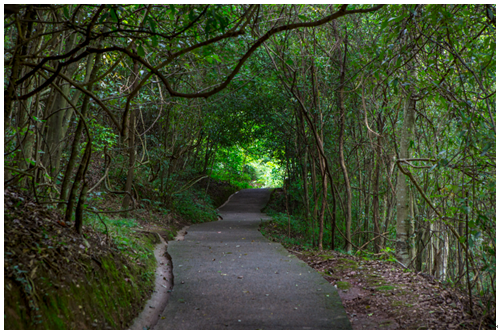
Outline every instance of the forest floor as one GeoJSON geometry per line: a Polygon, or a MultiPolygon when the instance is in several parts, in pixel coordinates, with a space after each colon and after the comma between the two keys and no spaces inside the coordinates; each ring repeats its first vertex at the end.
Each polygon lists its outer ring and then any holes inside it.
{"type": "MultiPolygon", "coordinates": [[[[397,263],[381,260],[373,260],[330,250],[318,251],[311,251],[298,246],[291,246],[283,244],[291,254],[295,255],[317,271],[328,281],[337,288],[353,329],[463,329],[495,329],[495,312],[484,315],[481,307],[474,305],[473,310],[474,315],[470,315],[468,306],[469,302],[468,295],[458,290],[447,286],[427,274],[403,270],[397,263]]],[[[271,221],[261,225],[262,230],[267,237],[274,241],[279,241],[278,234],[283,232],[271,221]]]]}

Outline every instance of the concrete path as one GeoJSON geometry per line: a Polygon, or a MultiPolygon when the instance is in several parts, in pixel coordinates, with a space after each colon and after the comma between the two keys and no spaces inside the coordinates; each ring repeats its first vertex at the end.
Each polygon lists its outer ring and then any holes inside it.
{"type": "Polygon", "coordinates": [[[270,191],[266,189],[251,189],[238,192],[219,210],[223,220],[191,226],[183,241],[170,242],[168,249],[173,261],[174,288],[168,303],[154,329],[351,329],[350,324],[336,289],[311,268],[285,250],[279,243],[269,242],[258,230],[259,222],[270,219],[260,212],[269,199],[270,191]]]}

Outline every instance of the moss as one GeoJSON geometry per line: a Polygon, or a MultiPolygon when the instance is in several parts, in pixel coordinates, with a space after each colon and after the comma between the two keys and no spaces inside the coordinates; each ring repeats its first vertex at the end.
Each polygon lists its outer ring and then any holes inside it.
{"type": "Polygon", "coordinates": [[[394,286],[388,285],[383,285],[385,286],[381,286],[376,289],[380,291],[385,291],[394,290],[395,288],[394,286]]]}
{"type": "MultiPolygon", "coordinates": [[[[37,290],[46,290],[42,297],[38,297],[37,307],[29,307],[23,294],[18,287],[11,288],[6,297],[5,329],[88,329],[103,328],[123,329],[136,315],[148,290],[153,289],[153,272],[155,268],[155,258],[152,256],[142,261],[146,267],[137,266],[131,261],[123,265],[122,258],[111,256],[100,258],[103,267],[95,271],[88,269],[86,279],[76,280],[64,285],[54,288],[55,284],[46,279],[37,286],[37,290]]],[[[148,243],[152,245],[152,239],[148,243]]]]}
{"type": "Polygon", "coordinates": [[[369,285],[374,286],[379,286],[384,284],[385,282],[384,278],[382,276],[375,274],[367,274],[365,278],[366,281],[369,285]]]}
{"type": "Polygon", "coordinates": [[[357,269],[358,265],[356,261],[350,260],[351,259],[340,258],[334,268],[336,268],[339,270],[345,270],[349,269],[353,270],[357,269]]]}
{"type": "Polygon", "coordinates": [[[337,284],[337,288],[343,290],[347,290],[351,288],[351,284],[349,282],[343,281],[337,281],[336,284],[337,284]]]}
{"type": "Polygon", "coordinates": [[[332,255],[317,255],[320,257],[324,260],[328,260],[336,258],[332,255]]]}

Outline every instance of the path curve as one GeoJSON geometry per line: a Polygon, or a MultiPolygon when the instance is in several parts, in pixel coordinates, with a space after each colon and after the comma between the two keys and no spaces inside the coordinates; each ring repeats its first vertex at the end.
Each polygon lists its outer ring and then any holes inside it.
{"type": "Polygon", "coordinates": [[[257,230],[261,221],[271,219],[260,211],[270,199],[270,189],[249,189],[238,192],[219,210],[223,220],[194,225],[189,228],[184,240],[169,243],[168,251],[172,258],[175,285],[168,303],[154,329],[351,329],[350,324],[336,289],[305,263],[290,254],[278,243],[270,242],[257,230]]]}

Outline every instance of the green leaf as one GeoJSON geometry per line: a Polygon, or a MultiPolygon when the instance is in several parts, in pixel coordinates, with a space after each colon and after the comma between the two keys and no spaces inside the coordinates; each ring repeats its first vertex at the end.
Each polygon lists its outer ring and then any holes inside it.
{"type": "Polygon", "coordinates": [[[111,17],[112,21],[117,22],[118,20],[117,14],[115,9],[113,7],[111,10],[111,17]]]}
{"type": "Polygon", "coordinates": [[[387,20],[384,20],[381,26],[381,30],[385,29],[387,26],[389,22],[389,20],[385,19],[387,20]]]}
{"type": "Polygon", "coordinates": [[[66,6],[63,7],[64,16],[69,19],[69,12],[66,6]]]}
{"type": "Polygon", "coordinates": [[[101,16],[99,20],[99,24],[103,23],[105,19],[109,16],[109,13],[105,13],[105,14],[101,16]]]}
{"type": "Polygon", "coordinates": [[[140,57],[144,57],[145,55],[145,51],[143,47],[141,46],[143,45],[139,45],[137,49],[137,52],[140,57]]]}
{"type": "Polygon", "coordinates": [[[398,58],[396,62],[396,67],[402,66],[401,65],[402,60],[401,56],[399,57],[398,58]]]}
{"type": "Polygon", "coordinates": [[[158,45],[158,40],[157,36],[152,36],[152,45],[153,47],[157,47],[158,45]]]}
{"type": "Polygon", "coordinates": [[[150,17],[148,17],[149,24],[151,29],[153,33],[156,33],[156,22],[150,17]]]}

